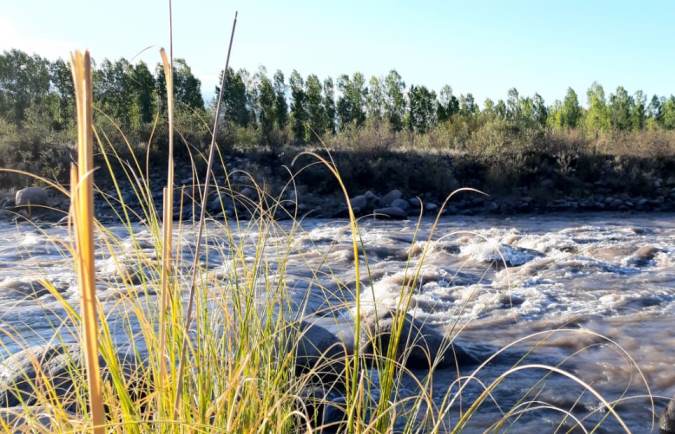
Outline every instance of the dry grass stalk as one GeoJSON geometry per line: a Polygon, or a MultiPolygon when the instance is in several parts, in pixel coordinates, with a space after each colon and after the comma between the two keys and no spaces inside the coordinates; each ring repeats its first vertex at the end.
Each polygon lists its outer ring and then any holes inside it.
{"type": "Polygon", "coordinates": [[[78,51],[71,55],[71,61],[77,111],[78,151],[78,167],[71,169],[72,182],[71,187],[72,191],[73,217],[75,240],[75,259],[81,296],[81,313],[83,325],[82,335],[86,361],[89,396],[92,419],[94,426],[94,434],[104,433],[104,418],[101,379],[98,358],[98,336],[94,252],[93,159],[93,110],[92,75],[89,51],[82,52],[78,51]]]}
{"type": "Polygon", "coordinates": [[[201,254],[199,254],[205,221],[206,213],[206,205],[209,193],[210,178],[215,157],[216,136],[218,125],[221,104],[228,71],[231,51],[237,22],[238,12],[235,12],[226,58],[225,67],[221,78],[220,89],[216,104],[213,127],[209,149],[207,165],[200,207],[201,207],[197,233],[189,294],[184,329],[186,332],[182,343],[179,361],[178,374],[174,407],[174,413],[177,413],[181,398],[183,383],[183,377],[186,354],[188,330],[190,330],[196,285],[196,281],[198,262],[201,254]]]}
{"type": "Polygon", "coordinates": [[[172,58],[168,60],[165,50],[161,48],[160,52],[162,60],[164,74],[166,78],[167,105],[169,129],[168,128],[169,151],[167,182],[164,192],[163,214],[161,292],[161,297],[159,327],[160,350],[158,355],[160,363],[159,369],[160,381],[163,385],[165,380],[166,370],[165,352],[166,340],[166,313],[168,306],[170,273],[171,269],[172,251],[173,218],[174,186],[174,162],[173,158],[174,150],[174,103],[172,58]]]}

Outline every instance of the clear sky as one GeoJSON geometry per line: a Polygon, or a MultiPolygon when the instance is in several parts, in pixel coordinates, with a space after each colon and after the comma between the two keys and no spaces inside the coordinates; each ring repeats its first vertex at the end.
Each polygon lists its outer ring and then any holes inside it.
{"type": "MultiPolygon", "coordinates": [[[[464,1],[295,0],[277,1],[174,0],[174,56],[186,58],[203,84],[205,94],[209,95],[224,61],[224,51],[235,9],[240,13],[231,66],[255,71],[259,65],[288,73],[294,68],[304,75],[315,73],[322,77],[360,71],[367,75],[382,75],[394,67],[400,72],[407,84],[423,84],[438,90],[443,84],[451,84],[456,94],[472,92],[481,103],[486,97],[503,98],[510,87],[517,87],[522,96],[540,92],[549,103],[562,96],[571,85],[585,102],[585,91],[595,79],[611,92],[621,83],[631,92],[641,89],[650,94],[670,95],[675,92],[675,0],[568,0],[564,1],[524,0],[464,1]]],[[[16,47],[51,57],[65,57],[73,48],[89,48],[95,58],[124,56],[131,59],[148,46],[152,47],[138,57],[153,65],[159,60],[158,47],[169,45],[167,0],[3,0],[0,10],[0,50],[16,47]]]]}

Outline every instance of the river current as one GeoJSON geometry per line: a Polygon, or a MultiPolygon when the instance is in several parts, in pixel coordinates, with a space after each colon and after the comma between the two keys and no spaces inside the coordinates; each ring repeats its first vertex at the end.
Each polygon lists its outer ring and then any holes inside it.
{"type": "MultiPolygon", "coordinates": [[[[458,333],[458,341],[487,354],[528,335],[550,330],[565,329],[525,340],[513,349],[531,352],[529,363],[554,365],[573,355],[562,367],[589,384],[610,400],[633,395],[616,407],[634,433],[652,433],[650,400],[639,396],[648,393],[635,370],[616,346],[592,333],[598,333],[614,341],[632,357],[644,375],[660,410],[675,391],[675,214],[562,214],[558,215],[503,217],[444,217],[431,235],[433,220],[392,222],[361,220],[360,233],[364,249],[362,309],[396,306],[400,289],[411,269],[423,261],[410,306],[410,314],[445,331],[458,333]]],[[[41,344],[53,337],[62,313],[56,300],[38,281],[47,279],[68,300],[76,304],[78,295],[70,259],[61,243],[69,238],[66,226],[35,227],[28,224],[14,225],[0,222],[0,321],[4,353],[12,353],[24,345],[41,344]]],[[[332,303],[353,303],[354,269],[350,227],[345,220],[305,220],[289,240],[290,223],[281,223],[269,237],[265,257],[273,274],[281,257],[286,264],[283,280],[292,298],[308,312],[323,310],[332,303]]],[[[566,377],[553,376],[539,392],[538,399],[587,414],[590,420],[607,416],[595,398],[566,377]]],[[[130,251],[131,239],[125,226],[106,227],[121,240],[113,259],[100,244],[97,259],[100,302],[113,307],[124,288],[115,284],[116,265],[130,251]]],[[[469,424],[466,432],[481,432],[493,422],[496,414],[515,402],[517,395],[542,376],[535,370],[514,372],[494,393],[498,405],[487,404],[469,424]]],[[[211,273],[227,272],[227,239],[221,226],[210,222],[207,231],[209,248],[204,260],[211,273]]],[[[517,419],[510,432],[546,432],[559,426],[563,416],[542,410],[517,419]]],[[[248,255],[253,256],[260,227],[246,225],[231,230],[238,239],[250,239],[248,255]]],[[[177,242],[187,268],[193,248],[194,231],[183,228],[177,242]]],[[[511,367],[519,359],[502,358],[482,371],[485,382],[511,367]]],[[[152,256],[151,235],[143,226],[133,226],[134,242],[152,256]]],[[[434,377],[439,401],[458,373],[440,371],[434,377]]],[[[610,420],[597,432],[620,432],[610,420]]]]}

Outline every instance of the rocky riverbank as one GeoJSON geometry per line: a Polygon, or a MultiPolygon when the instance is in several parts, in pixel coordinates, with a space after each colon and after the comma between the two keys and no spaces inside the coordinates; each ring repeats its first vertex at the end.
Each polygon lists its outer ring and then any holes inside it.
{"type": "MultiPolygon", "coordinates": [[[[415,218],[420,215],[435,215],[440,211],[447,215],[511,214],[594,211],[616,211],[636,212],[675,211],[675,161],[656,161],[648,164],[644,161],[584,156],[562,168],[541,156],[513,173],[495,163],[468,158],[409,154],[394,154],[370,158],[351,154],[335,154],[334,159],[352,197],[352,207],[358,217],[369,216],[385,219],[415,218]],[[453,197],[441,211],[440,206],[449,193],[461,187],[475,188],[487,194],[464,192],[453,197]]],[[[224,160],[228,175],[222,167],[215,170],[215,188],[207,201],[207,211],[213,218],[234,217],[246,219],[263,211],[272,211],[278,220],[308,215],[317,218],[338,218],[347,216],[347,209],[336,181],[326,168],[308,161],[297,163],[291,168],[296,171],[291,183],[288,168],[293,160],[284,155],[231,155],[224,160]]],[[[0,216],[6,219],[32,217],[56,222],[67,214],[68,200],[50,189],[19,188],[0,192],[0,216]]],[[[146,200],[138,197],[139,188],[117,175],[121,192],[121,201],[110,177],[101,172],[97,179],[100,190],[95,206],[100,219],[111,221],[122,215],[120,201],[125,203],[133,220],[143,220],[146,200]]],[[[204,169],[177,165],[174,218],[192,219],[199,212],[200,180],[204,169]]],[[[159,162],[149,170],[149,193],[156,208],[162,205],[162,190],[165,183],[164,166],[159,162]]]]}

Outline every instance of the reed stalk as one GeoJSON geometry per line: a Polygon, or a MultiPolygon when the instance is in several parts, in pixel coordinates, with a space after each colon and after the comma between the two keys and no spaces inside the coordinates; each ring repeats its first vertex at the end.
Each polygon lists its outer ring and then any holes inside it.
{"type": "Polygon", "coordinates": [[[98,358],[98,334],[94,252],[93,165],[93,107],[92,75],[89,51],[82,52],[78,51],[71,55],[71,61],[76,103],[78,140],[77,145],[77,167],[71,168],[71,192],[75,245],[75,261],[81,297],[82,334],[86,365],[90,407],[95,434],[104,434],[104,418],[101,379],[98,358]]]}
{"type": "Polygon", "coordinates": [[[167,105],[169,126],[168,131],[168,154],[169,152],[166,186],[164,190],[162,238],[162,263],[161,276],[159,330],[159,374],[160,384],[164,384],[166,375],[166,312],[168,307],[172,252],[174,185],[174,107],[172,54],[168,59],[164,49],[160,49],[160,53],[162,60],[164,74],[166,78],[167,105]]]}
{"type": "Polygon", "coordinates": [[[209,148],[207,166],[201,200],[200,207],[200,218],[198,223],[198,227],[192,270],[186,315],[184,327],[184,337],[181,345],[175,401],[174,406],[174,414],[177,414],[182,392],[184,367],[186,357],[187,341],[192,320],[192,313],[196,288],[196,283],[197,270],[199,263],[201,242],[205,223],[206,211],[206,205],[208,198],[211,173],[213,169],[213,164],[215,157],[216,136],[217,132],[220,110],[229,64],[231,51],[236,27],[238,12],[235,12],[226,58],[225,67],[221,79],[221,83],[214,116],[214,121],[209,148]]]}

